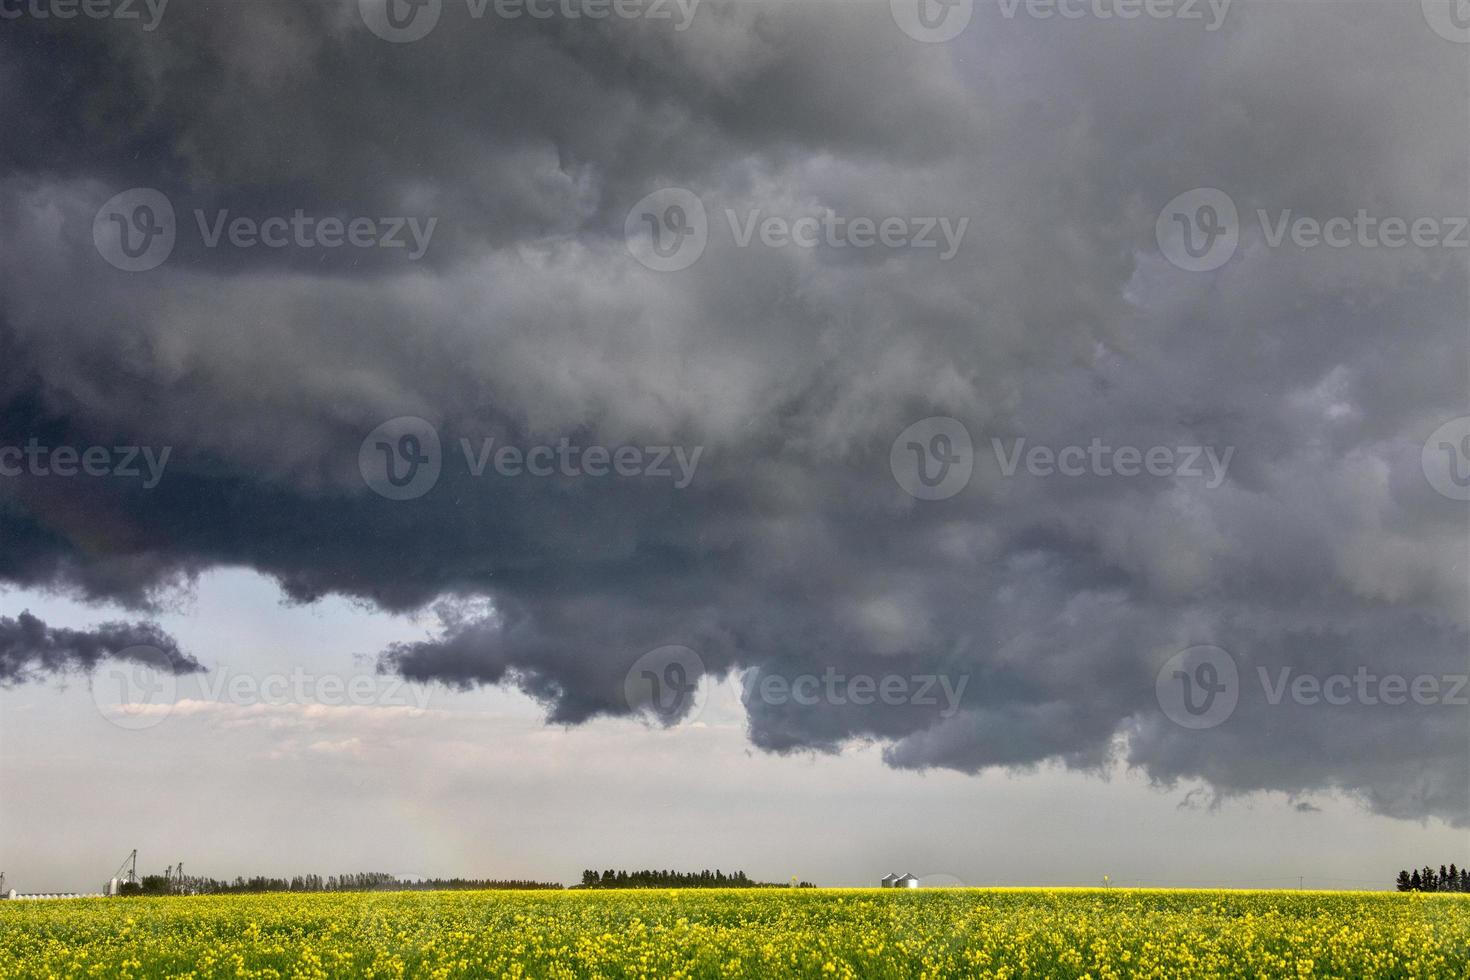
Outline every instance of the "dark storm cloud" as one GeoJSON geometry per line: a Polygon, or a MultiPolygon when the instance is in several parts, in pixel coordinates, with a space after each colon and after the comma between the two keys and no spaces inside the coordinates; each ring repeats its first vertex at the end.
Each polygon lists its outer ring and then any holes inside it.
{"type": "Polygon", "coordinates": [[[89,631],[49,626],[27,611],[16,617],[0,617],[0,686],[18,684],[50,675],[93,670],[106,659],[149,666],[177,675],[203,671],[204,667],[190,655],[180,650],[172,638],[155,625],[144,623],[105,623],[89,631]]]}
{"type": "Polygon", "coordinates": [[[956,712],[931,704],[746,698],[752,742],[771,751],[829,750],[870,738],[901,768],[1098,767],[1119,754],[1164,785],[1200,778],[1219,792],[1344,790],[1392,816],[1467,819],[1467,710],[1452,704],[1315,705],[1265,699],[1258,671],[1448,676],[1466,671],[1465,510],[1424,481],[1419,448],[1438,424],[1465,413],[1466,261],[1455,250],[1269,247],[1254,211],[1441,218],[1468,212],[1465,50],[1432,32],[1414,7],[1238,4],[1219,32],[1171,21],[1032,21],[981,3],[968,33],[947,45],[921,45],[897,30],[887,4],[703,3],[687,32],[656,22],[473,21],[454,3],[424,41],[390,45],[365,30],[354,3],[174,3],[152,34],[105,23],[15,23],[0,34],[6,140],[0,156],[0,445],[169,447],[172,461],[159,484],[25,472],[0,479],[0,578],[145,607],[204,568],[244,565],[272,576],[299,602],[339,592],[399,611],[447,599],[441,630],[383,652],[382,667],[417,680],[520,686],[562,723],[627,712],[624,679],[640,655],[671,643],[695,650],[711,674],[967,678],[956,712]],[[205,248],[193,228],[194,213],[439,218],[427,253],[205,248]],[[821,214],[970,218],[970,231],[949,263],[928,252],[740,247],[725,216],[821,214]],[[460,447],[498,445],[675,446],[704,453],[688,487],[653,478],[473,475],[460,447]],[[1205,447],[1234,454],[1223,478],[1008,475],[991,442],[1048,446],[1205,447]],[[1181,191],[1226,188],[1245,219],[1239,254],[1217,273],[1183,273],[1159,256],[1154,218],[1181,191]],[[678,274],[645,271],[623,247],[623,217],[643,195],[672,183],[699,193],[712,228],[703,258],[678,274]],[[137,185],[162,190],[180,214],[180,245],[159,269],[126,274],[99,258],[92,218],[111,195],[137,185]],[[889,450],[899,431],[928,415],[961,419],[976,441],[974,478],[951,500],[915,501],[889,475],[889,450]],[[1154,681],[1171,654],[1199,643],[1224,647],[1240,666],[1240,706],[1217,728],[1189,731],[1161,713],[1154,681]],[[394,502],[365,487],[357,455],[367,433],[400,415],[428,420],[443,443],[442,476],[421,498],[394,502]]]}

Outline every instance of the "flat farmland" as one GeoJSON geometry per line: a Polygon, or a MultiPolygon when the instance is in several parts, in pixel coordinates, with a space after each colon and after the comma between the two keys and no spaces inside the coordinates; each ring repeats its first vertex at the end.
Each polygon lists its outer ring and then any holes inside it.
{"type": "Polygon", "coordinates": [[[0,902],[0,977],[873,977],[1470,977],[1470,896],[1332,892],[1085,889],[777,890],[368,893],[0,902]]]}

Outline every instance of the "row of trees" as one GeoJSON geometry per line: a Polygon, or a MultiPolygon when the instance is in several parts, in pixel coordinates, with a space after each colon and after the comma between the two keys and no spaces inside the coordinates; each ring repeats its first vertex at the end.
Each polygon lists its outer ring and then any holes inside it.
{"type": "Polygon", "coordinates": [[[604,888],[742,888],[815,887],[812,883],[803,881],[797,884],[793,878],[793,886],[751,880],[742,870],[727,875],[720,870],[683,873],[665,870],[645,870],[632,872],[608,869],[601,872],[590,869],[583,871],[580,887],[589,889],[604,888]]]}
{"type": "Polygon", "coordinates": [[[1396,880],[1397,890],[1401,892],[1413,891],[1434,892],[1470,892],[1470,868],[1459,870],[1453,862],[1448,867],[1441,865],[1437,873],[1429,866],[1411,872],[1401,869],[1396,880]]]}
{"type": "Polygon", "coordinates": [[[377,891],[478,890],[532,890],[561,889],[562,885],[519,880],[448,878],[401,879],[388,873],[372,872],[325,876],[312,874],[283,878],[261,876],[241,877],[225,880],[196,876],[144,875],[138,885],[123,885],[123,895],[220,894],[279,892],[354,892],[377,891]]]}

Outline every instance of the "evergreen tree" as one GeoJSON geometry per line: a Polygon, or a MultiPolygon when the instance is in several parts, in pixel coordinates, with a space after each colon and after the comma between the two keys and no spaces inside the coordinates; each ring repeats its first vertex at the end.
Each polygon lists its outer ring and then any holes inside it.
{"type": "Polygon", "coordinates": [[[1411,877],[1408,871],[1401,869],[1396,880],[1396,887],[1399,892],[1407,892],[1413,887],[1411,877]]]}

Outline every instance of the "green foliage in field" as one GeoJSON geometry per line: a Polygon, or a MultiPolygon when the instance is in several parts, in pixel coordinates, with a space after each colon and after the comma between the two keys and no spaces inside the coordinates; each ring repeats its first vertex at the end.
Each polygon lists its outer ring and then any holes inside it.
{"type": "Polygon", "coordinates": [[[735,890],[524,893],[484,892],[277,895],[0,903],[0,977],[64,976],[335,977],[783,977],[1470,977],[1470,895],[1353,893],[1099,890],[873,890],[735,890]]]}

